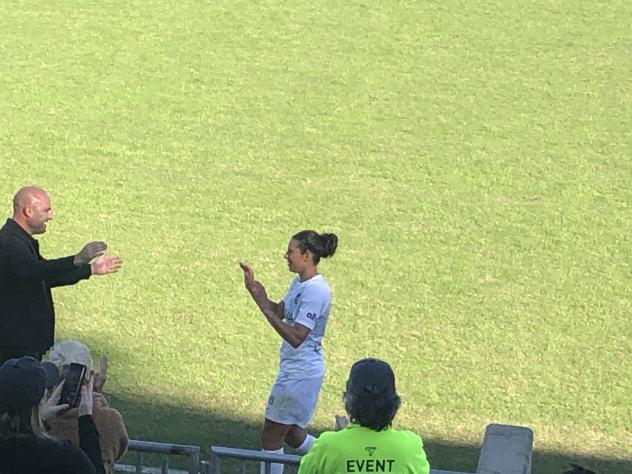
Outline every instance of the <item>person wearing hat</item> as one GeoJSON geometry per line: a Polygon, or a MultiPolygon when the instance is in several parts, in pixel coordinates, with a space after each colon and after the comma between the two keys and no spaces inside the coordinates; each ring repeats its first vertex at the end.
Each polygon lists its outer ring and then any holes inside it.
{"type": "MultiPolygon", "coordinates": [[[[95,383],[93,395],[93,416],[99,436],[101,449],[101,459],[106,473],[112,473],[115,461],[121,458],[126,451],[129,440],[127,431],[121,415],[116,409],[110,407],[106,398],[102,392],[103,386],[97,383],[100,379],[105,378],[107,370],[107,358],[102,357],[100,371],[98,377],[95,373],[95,383]]],[[[60,373],[62,382],[65,378],[71,363],[86,365],[86,374],[90,373],[92,366],[92,359],[89,348],[77,340],[64,340],[54,345],[49,354],[49,362],[53,364],[60,373]]],[[[58,438],[71,441],[75,446],[80,446],[80,439],[76,428],[80,413],[78,408],[72,408],[61,413],[48,422],[50,426],[48,433],[58,438]]]]}
{"type": "Polygon", "coordinates": [[[74,447],[70,442],[57,440],[49,436],[44,427],[44,422],[66,409],[69,405],[58,405],[61,392],[61,385],[56,389],[48,401],[43,401],[46,388],[53,385],[58,377],[57,369],[49,363],[42,363],[31,357],[26,356],[18,359],[9,359],[0,368],[0,474],[51,474],[55,473],[74,474],[104,474],[104,470],[100,457],[99,437],[92,416],[92,395],[93,377],[82,391],[79,408],[80,414],[78,425],[81,449],[74,447]]]}
{"type": "Polygon", "coordinates": [[[408,474],[428,474],[430,469],[420,436],[410,431],[393,429],[391,425],[401,403],[395,387],[395,378],[391,367],[384,361],[369,358],[358,361],[352,366],[344,395],[345,408],[350,420],[349,424],[339,431],[322,433],[314,443],[311,449],[300,461],[299,474],[366,472],[408,474]]]}

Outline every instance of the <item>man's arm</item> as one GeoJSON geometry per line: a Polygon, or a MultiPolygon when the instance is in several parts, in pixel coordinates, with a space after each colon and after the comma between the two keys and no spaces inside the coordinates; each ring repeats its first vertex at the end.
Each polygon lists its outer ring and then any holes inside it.
{"type": "Polygon", "coordinates": [[[117,272],[122,267],[122,261],[118,256],[106,255],[102,255],[90,264],[83,264],[79,267],[61,275],[55,277],[46,281],[50,288],[54,287],[74,284],[80,280],[89,278],[92,275],[104,275],[117,272]]]}
{"type": "Polygon", "coordinates": [[[35,249],[29,247],[28,243],[18,238],[11,238],[1,243],[2,253],[0,257],[1,265],[5,271],[24,279],[41,280],[47,281],[50,287],[61,286],[75,283],[81,279],[88,278],[91,273],[95,273],[94,266],[89,265],[90,260],[103,255],[105,244],[101,242],[93,242],[86,244],[78,254],[57,259],[39,259],[35,253],[35,249]]]}
{"type": "Polygon", "coordinates": [[[51,278],[46,280],[49,287],[51,288],[63,286],[70,285],[74,284],[83,279],[88,279],[91,275],[90,265],[81,265],[80,267],[76,267],[69,271],[57,276],[51,278]]]}
{"type": "Polygon", "coordinates": [[[3,240],[1,247],[2,251],[0,258],[2,269],[7,273],[13,274],[23,279],[42,280],[48,280],[68,272],[76,268],[73,262],[75,256],[70,256],[57,259],[45,260],[39,260],[34,249],[30,248],[26,242],[16,238],[3,240]]]}

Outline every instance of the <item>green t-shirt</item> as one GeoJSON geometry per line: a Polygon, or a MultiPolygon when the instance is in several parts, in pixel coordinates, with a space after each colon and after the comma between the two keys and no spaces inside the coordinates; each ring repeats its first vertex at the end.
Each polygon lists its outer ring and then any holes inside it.
{"type": "Polygon", "coordinates": [[[351,424],[346,428],[340,431],[322,433],[305,456],[300,461],[299,474],[373,473],[418,474],[429,474],[430,469],[420,436],[410,431],[400,431],[390,428],[378,432],[356,424],[351,424]]]}

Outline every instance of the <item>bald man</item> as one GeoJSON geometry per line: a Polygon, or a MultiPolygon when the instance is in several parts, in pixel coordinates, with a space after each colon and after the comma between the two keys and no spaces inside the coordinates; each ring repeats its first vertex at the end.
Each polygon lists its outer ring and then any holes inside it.
{"type": "Polygon", "coordinates": [[[119,257],[105,254],[107,246],[104,242],[90,242],[76,255],[50,260],[44,259],[39,252],[39,243],[32,236],[46,232],[47,223],[54,218],[50,198],[47,192],[38,187],[24,187],[17,192],[13,200],[13,215],[0,230],[0,363],[9,359],[29,355],[41,361],[42,355],[54,344],[55,316],[51,288],[74,284],[93,275],[104,275],[115,272],[120,268],[122,263],[119,257]]]}

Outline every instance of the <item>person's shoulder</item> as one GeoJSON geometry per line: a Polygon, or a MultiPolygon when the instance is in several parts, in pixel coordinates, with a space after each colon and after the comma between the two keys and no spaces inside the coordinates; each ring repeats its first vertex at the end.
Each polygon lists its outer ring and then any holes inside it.
{"type": "Polygon", "coordinates": [[[124,425],[123,418],[120,412],[114,408],[110,407],[107,405],[102,405],[97,407],[93,407],[93,417],[97,425],[106,425],[112,427],[124,425]]]}
{"type": "Polygon", "coordinates": [[[398,442],[404,443],[412,445],[417,445],[421,444],[423,447],[423,441],[420,435],[410,430],[401,430],[390,428],[389,431],[391,434],[391,436],[398,438],[398,442]]]}
{"type": "Polygon", "coordinates": [[[305,282],[304,283],[304,287],[305,291],[316,292],[316,293],[327,294],[327,295],[331,293],[330,288],[325,278],[320,274],[316,275],[305,282]]]}
{"type": "Polygon", "coordinates": [[[24,231],[15,221],[11,219],[7,219],[5,223],[0,228],[0,234],[5,235],[19,235],[24,231]]]}
{"type": "Polygon", "coordinates": [[[29,447],[27,448],[36,456],[48,457],[52,459],[63,459],[70,456],[71,458],[83,453],[80,449],[76,448],[69,440],[64,440],[51,437],[42,437],[28,436],[30,437],[16,438],[16,444],[29,447]]]}
{"type": "Polygon", "coordinates": [[[8,243],[17,244],[21,243],[29,245],[30,240],[33,240],[20,226],[11,220],[7,220],[7,221],[0,229],[0,241],[2,241],[6,244],[8,243]]]}
{"type": "Polygon", "coordinates": [[[301,284],[300,278],[297,274],[295,277],[294,276],[290,282],[289,287],[290,291],[291,290],[295,288],[299,285],[301,284]]]}
{"type": "Polygon", "coordinates": [[[358,426],[349,426],[340,430],[332,431],[326,431],[320,434],[316,441],[323,446],[334,447],[344,447],[350,442],[354,442],[358,437],[358,426]]]}
{"type": "Polygon", "coordinates": [[[109,406],[107,399],[103,393],[94,391],[96,392],[93,392],[93,407],[96,408],[96,407],[101,408],[108,408],[109,406]]]}
{"type": "Polygon", "coordinates": [[[84,451],[73,445],[70,441],[64,440],[62,441],[57,441],[57,449],[54,457],[51,457],[51,465],[55,465],[64,470],[60,472],[94,472],[94,466],[84,451]]]}
{"type": "Polygon", "coordinates": [[[4,241],[8,239],[13,239],[17,237],[16,233],[15,232],[9,224],[8,222],[1,226],[0,228],[0,240],[4,241]]]}
{"type": "Polygon", "coordinates": [[[337,431],[327,431],[323,432],[318,436],[317,440],[323,443],[331,442],[335,442],[344,436],[344,430],[341,430],[337,431]]]}

